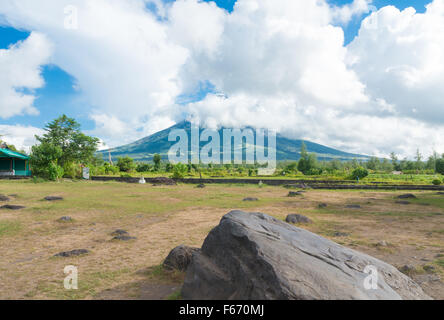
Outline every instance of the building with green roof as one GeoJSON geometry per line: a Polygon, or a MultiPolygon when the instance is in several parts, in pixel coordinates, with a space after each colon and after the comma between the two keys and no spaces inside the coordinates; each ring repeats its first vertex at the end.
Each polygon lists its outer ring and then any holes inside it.
{"type": "Polygon", "coordinates": [[[31,176],[31,172],[29,163],[30,157],[26,155],[13,151],[7,148],[0,148],[0,176],[31,176]]]}

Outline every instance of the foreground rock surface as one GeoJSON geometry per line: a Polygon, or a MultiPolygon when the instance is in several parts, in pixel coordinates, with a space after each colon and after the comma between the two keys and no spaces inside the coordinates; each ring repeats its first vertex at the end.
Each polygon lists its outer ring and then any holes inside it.
{"type": "Polygon", "coordinates": [[[203,245],[201,251],[194,252],[192,261],[188,269],[182,292],[183,299],[198,299],[219,300],[234,299],[247,300],[256,299],[260,300],[317,299],[430,299],[415,282],[392,266],[365,254],[344,247],[310,232],[293,226],[261,213],[248,213],[240,211],[232,211],[223,218],[218,226],[210,232],[203,245]],[[367,290],[364,286],[364,281],[369,275],[363,271],[370,264],[378,269],[378,290],[367,290]]]}

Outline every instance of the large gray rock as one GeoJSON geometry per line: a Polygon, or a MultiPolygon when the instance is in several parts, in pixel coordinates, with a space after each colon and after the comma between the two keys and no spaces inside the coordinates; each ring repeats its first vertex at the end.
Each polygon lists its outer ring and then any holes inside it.
{"type": "Polygon", "coordinates": [[[365,254],[344,247],[310,232],[293,226],[261,213],[248,213],[240,211],[233,211],[223,217],[219,225],[211,231],[206,239],[200,252],[194,252],[192,261],[188,269],[182,291],[182,297],[187,300],[194,299],[224,300],[229,299],[249,300],[254,299],[263,300],[286,299],[430,299],[415,282],[392,266],[365,254]],[[369,275],[363,271],[369,265],[376,267],[379,275],[377,290],[367,290],[364,285],[365,280],[369,275]]]}

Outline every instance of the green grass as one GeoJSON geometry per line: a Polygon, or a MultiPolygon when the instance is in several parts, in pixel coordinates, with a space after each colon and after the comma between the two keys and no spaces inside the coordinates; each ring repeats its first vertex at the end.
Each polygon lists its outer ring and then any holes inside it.
{"type": "Polygon", "coordinates": [[[11,221],[5,220],[7,221],[0,221],[0,237],[5,236],[13,236],[17,234],[22,230],[22,226],[20,222],[16,221],[11,221]]]}

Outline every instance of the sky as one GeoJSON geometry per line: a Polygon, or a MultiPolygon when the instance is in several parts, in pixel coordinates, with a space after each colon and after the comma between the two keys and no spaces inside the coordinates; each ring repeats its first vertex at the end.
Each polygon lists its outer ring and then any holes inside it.
{"type": "Polygon", "coordinates": [[[41,134],[45,124],[62,114],[67,114],[80,122],[85,133],[99,137],[105,146],[113,147],[128,143],[168,127],[181,120],[192,119],[207,127],[236,127],[249,126],[275,129],[288,137],[304,139],[350,152],[386,157],[392,150],[401,156],[412,158],[418,148],[426,156],[436,151],[444,154],[444,105],[444,0],[236,0],[199,1],[192,0],[3,0],[0,6],[0,134],[4,140],[26,150],[35,143],[34,134],[41,134]]]}

